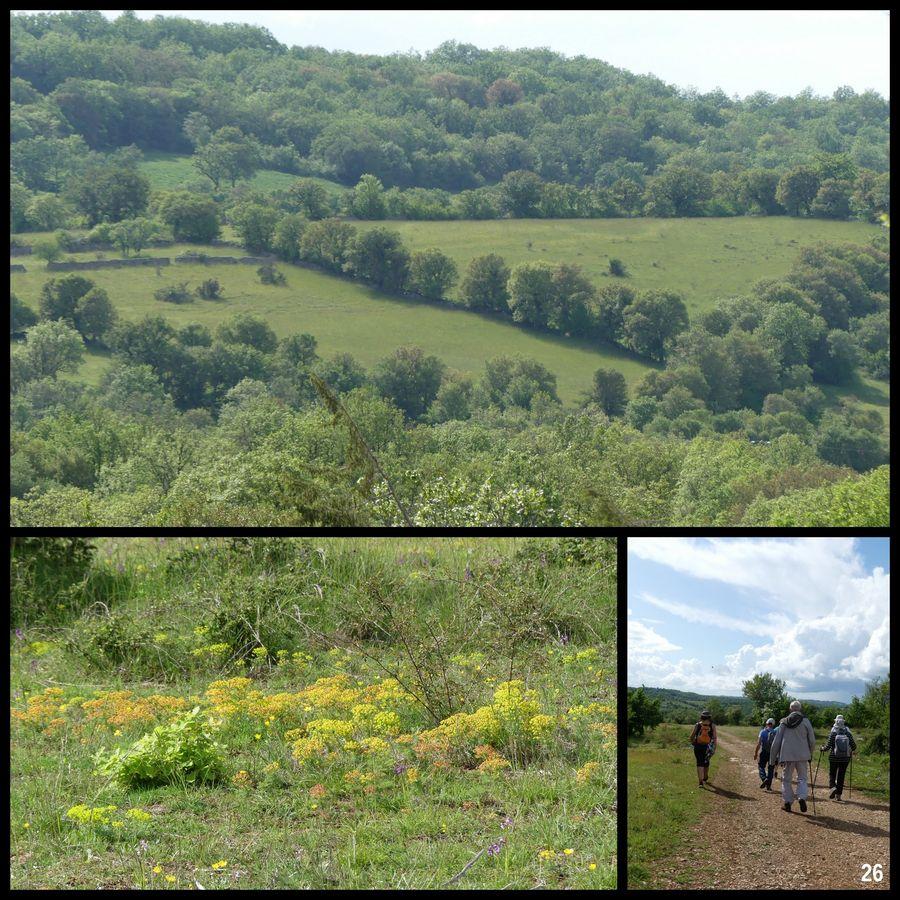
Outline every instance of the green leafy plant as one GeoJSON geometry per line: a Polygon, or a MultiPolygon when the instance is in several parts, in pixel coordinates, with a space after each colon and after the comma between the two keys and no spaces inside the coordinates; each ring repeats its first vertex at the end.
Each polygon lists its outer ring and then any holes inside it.
{"type": "Polygon", "coordinates": [[[154,292],[154,297],[159,301],[180,304],[187,303],[193,301],[194,296],[188,287],[185,281],[180,283],[167,286],[159,289],[154,292]]]}
{"type": "Polygon", "coordinates": [[[195,707],[192,711],[165,725],[158,726],[151,732],[144,735],[126,750],[116,749],[108,753],[101,749],[93,759],[99,773],[113,778],[125,788],[152,786],[166,784],[196,784],[216,782],[222,778],[224,771],[224,760],[221,746],[214,740],[210,728],[199,707],[195,707]]]}
{"type": "Polygon", "coordinates": [[[262,284],[281,285],[286,284],[286,279],[283,273],[274,266],[270,264],[265,264],[256,270],[262,284]]]}
{"type": "Polygon", "coordinates": [[[72,653],[82,656],[95,668],[103,670],[113,666],[127,666],[131,668],[140,663],[151,643],[149,632],[136,624],[131,616],[113,613],[99,617],[86,618],[75,627],[67,642],[67,649],[72,653]]]}

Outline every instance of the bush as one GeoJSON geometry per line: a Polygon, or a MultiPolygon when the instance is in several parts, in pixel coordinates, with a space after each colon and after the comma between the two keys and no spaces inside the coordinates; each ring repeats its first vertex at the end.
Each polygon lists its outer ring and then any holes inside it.
{"type": "Polygon", "coordinates": [[[283,273],[271,264],[265,264],[256,270],[262,284],[278,285],[282,285],[286,284],[286,279],[283,273]]]}
{"type": "Polygon", "coordinates": [[[153,653],[153,645],[150,633],[136,623],[131,615],[115,613],[97,617],[85,618],[73,629],[66,642],[67,651],[72,655],[82,657],[92,668],[102,671],[125,668],[131,671],[141,671],[147,655],[153,653]]]}
{"type": "Polygon", "coordinates": [[[125,751],[117,748],[107,755],[102,749],[94,759],[99,773],[112,777],[123,787],[130,788],[170,784],[200,784],[216,782],[222,778],[224,771],[224,760],[221,747],[216,743],[205,720],[200,713],[199,707],[195,707],[192,711],[165,725],[158,726],[150,733],[146,734],[125,751]]]}
{"type": "Polygon", "coordinates": [[[48,617],[58,618],[60,604],[68,611],[81,594],[80,590],[89,571],[95,550],[92,544],[81,538],[20,538],[12,538],[10,559],[11,619],[12,625],[27,625],[48,617]]]}
{"type": "Polygon", "coordinates": [[[198,296],[204,299],[218,299],[221,295],[221,285],[217,279],[212,278],[204,281],[195,289],[198,296]]]}
{"type": "Polygon", "coordinates": [[[889,733],[880,730],[873,733],[866,741],[862,748],[864,754],[889,754],[890,750],[890,746],[889,733]]]}
{"type": "Polygon", "coordinates": [[[187,282],[182,282],[177,284],[166,286],[155,291],[153,296],[160,301],[181,304],[193,301],[194,297],[188,288],[187,282]]]}
{"type": "Polygon", "coordinates": [[[627,277],[628,273],[625,265],[621,259],[617,258],[610,258],[608,265],[609,274],[615,277],[627,277]]]}

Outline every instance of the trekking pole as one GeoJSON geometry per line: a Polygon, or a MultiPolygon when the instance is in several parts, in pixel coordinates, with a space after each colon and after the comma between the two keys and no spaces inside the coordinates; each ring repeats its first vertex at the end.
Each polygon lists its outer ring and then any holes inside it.
{"type": "MultiPolygon", "coordinates": [[[[812,781],[812,789],[811,794],[813,810],[813,815],[816,816],[815,795],[815,775],[812,781]]],[[[812,772],[811,759],[809,762],[809,771],[812,772]]],[[[817,763],[816,776],[818,769],[818,765],[817,763]]]]}
{"type": "Polygon", "coordinates": [[[850,757],[849,776],[849,782],[848,799],[852,797],[852,761],[853,757],[852,752],[850,757]]]}
{"type": "MultiPolygon", "coordinates": [[[[820,754],[817,763],[815,774],[813,780],[813,810],[815,816],[815,807],[814,790],[823,751],[820,748],[820,754]]],[[[811,766],[811,760],[810,762],[810,768],[811,766]]]]}

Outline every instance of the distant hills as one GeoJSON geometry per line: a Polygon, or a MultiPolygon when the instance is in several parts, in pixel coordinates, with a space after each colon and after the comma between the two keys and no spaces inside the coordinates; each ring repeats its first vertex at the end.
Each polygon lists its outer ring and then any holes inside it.
{"type": "MultiPolygon", "coordinates": [[[[644,686],[644,691],[648,696],[659,700],[664,721],[679,722],[693,722],[704,707],[714,707],[719,704],[726,713],[735,707],[740,708],[745,719],[753,715],[753,702],[742,696],[707,695],[671,689],[650,687],[644,686]]],[[[849,705],[844,702],[833,700],[816,700],[800,698],[803,706],[844,708],[849,705]]]]}

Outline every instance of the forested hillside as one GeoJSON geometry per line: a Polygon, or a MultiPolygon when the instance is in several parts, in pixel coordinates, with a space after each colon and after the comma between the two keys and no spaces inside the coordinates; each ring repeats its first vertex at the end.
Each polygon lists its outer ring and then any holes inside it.
{"type": "Polygon", "coordinates": [[[299,174],[322,176],[353,186],[366,173],[393,189],[421,188],[403,201],[395,191],[388,206],[405,219],[417,208],[451,206],[460,218],[534,215],[555,218],[584,215],[722,216],[753,212],[846,218],[850,214],[873,216],[888,208],[889,106],[877,93],[841,88],[830,99],[809,94],[780,98],[760,92],[741,100],[717,91],[701,95],[585,57],[568,58],[545,49],[489,50],[449,41],[430,53],[379,57],[280,45],[266,30],[248,25],[211,25],[166,16],[144,22],[128,12],[111,23],[98,12],[22,15],[12,17],[12,162],[25,221],[30,192],[56,193],[102,154],[132,144],[144,151],[196,152],[201,162],[198,180],[207,178],[218,187],[251,165],[299,174]],[[471,192],[450,202],[440,191],[471,192]]]}
{"type": "MultiPolygon", "coordinates": [[[[743,696],[709,695],[666,688],[644,687],[643,692],[652,701],[658,700],[662,721],[667,722],[689,724],[696,722],[702,709],[708,709],[713,715],[714,722],[737,724],[745,723],[753,724],[754,702],[743,696]]],[[[834,714],[848,705],[842,702],[829,700],[811,700],[800,697],[806,712],[817,724],[825,724],[823,717],[832,716],[827,723],[831,724],[834,714]]]]}
{"type": "Polygon", "coordinates": [[[11,496],[16,524],[611,524],[882,525],[888,522],[889,294],[888,102],[876,94],[840,89],[833,97],[696,94],[583,57],[568,58],[547,50],[484,50],[450,41],[432,52],[371,56],[281,45],[260,27],[76,12],[11,17],[11,496]]]}

